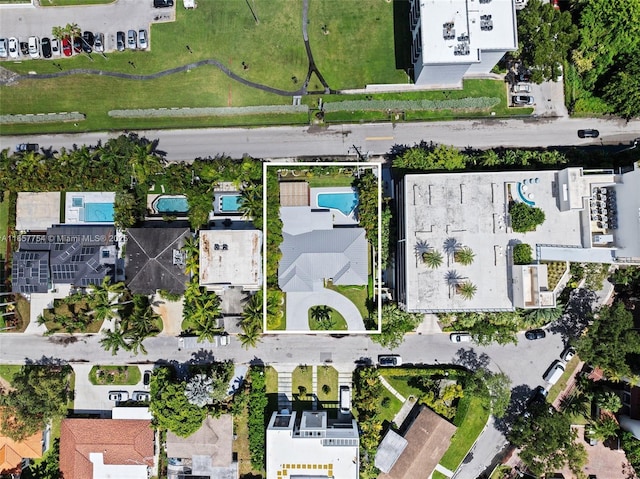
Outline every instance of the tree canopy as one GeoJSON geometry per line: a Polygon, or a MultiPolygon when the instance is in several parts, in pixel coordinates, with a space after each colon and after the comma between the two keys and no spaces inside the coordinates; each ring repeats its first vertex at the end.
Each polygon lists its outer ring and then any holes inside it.
{"type": "Polygon", "coordinates": [[[523,232],[534,231],[536,227],[544,222],[545,218],[544,212],[539,208],[530,206],[521,202],[512,202],[509,207],[509,212],[511,219],[511,226],[514,232],[523,232]]]}
{"type": "Polygon", "coordinates": [[[639,372],[632,370],[633,355],[640,355],[640,333],[634,329],[634,323],[632,313],[626,309],[622,302],[618,302],[611,306],[603,306],[594,316],[593,321],[585,333],[578,341],[576,345],[577,352],[581,359],[604,370],[607,375],[613,378],[630,377],[639,372]]]}
{"type": "Polygon", "coordinates": [[[371,336],[372,340],[384,346],[392,349],[398,347],[403,341],[404,334],[414,330],[420,323],[422,319],[421,315],[412,313],[408,313],[399,309],[397,305],[393,304],[385,304],[382,308],[381,318],[382,318],[381,334],[375,334],[371,336]]]}
{"type": "Polygon", "coordinates": [[[398,169],[421,170],[459,170],[464,169],[466,162],[466,156],[454,147],[446,145],[435,145],[432,143],[423,142],[419,144],[407,149],[393,161],[393,167],[398,169]]]}
{"type": "Polygon", "coordinates": [[[548,80],[556,81],[562,73],[562,64],[567,57],[568,52],[577,37],[577,28],[572,22],[571,14],[567,12],[561,12],[555,9],[550,2],[544,3],[540,0],[529,0],[525,8],[519,11],[517,17],[520,58],[532,73],[532,81],[539,83],[548,80]]]}

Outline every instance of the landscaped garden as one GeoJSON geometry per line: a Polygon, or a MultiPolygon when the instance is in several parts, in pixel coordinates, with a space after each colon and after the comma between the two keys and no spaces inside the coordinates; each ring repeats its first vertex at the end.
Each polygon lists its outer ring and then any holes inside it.
{"type": "Polygon", "coordinates": [[[94,385],[134,385],[139,383],[141,379],[140,369],[136,366],[93,366],[89,374],[89,380],[94,385]]]}
{"type": "MultiPolygon", "coordinates": [[[[336,402],[337,404],[339,394],[338,383],[338,373],[336,369],[331,366],[325,365],[321,366],[316,366],[317,370],[317,385],[318,389],[317,394],[318,400],[323,403],[328,402],[336,402]]],[[[323,408],[327,406],[323,404],[323,408]]]]}
{"type": "Polygon", "coordinates": [[[305,410],[308,406],[313,397],[312,367],[307,365],[302,365],[295,368],[292,374],[292,391],[294,402],[294,409],[299,410],[305,410]]]}
{"type": "Polygon", "coordinates": [[[343,316],[336,310],[327,306],[316,306],[308,309],[308,318],[309,330],[314,331],[348,330],[348,326],[343,316]]]}

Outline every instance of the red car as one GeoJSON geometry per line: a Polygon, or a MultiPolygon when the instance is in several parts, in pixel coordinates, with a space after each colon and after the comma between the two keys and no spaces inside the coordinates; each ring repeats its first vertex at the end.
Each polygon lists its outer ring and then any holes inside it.
{"type": "Polygon", "coordinates": [[[62,46],[63,54],[68,57],[72,55],[72,49],[70,39],[69,37],[64,37],[62,40],[62,46]]]}

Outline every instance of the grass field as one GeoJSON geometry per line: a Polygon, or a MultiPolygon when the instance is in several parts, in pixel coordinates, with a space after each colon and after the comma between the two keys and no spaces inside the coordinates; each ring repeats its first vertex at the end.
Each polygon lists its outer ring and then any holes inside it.
{"type": "Polygon", "coordinates": [[[133,385],[138,384],[141,380],[141,374],[140,369],[136,366],[94,366],[89,373],[89,380],[94,385],[133,385]]]}
{"type": "Polygon", "coordinates": [[[337,402],[339,393],[338,384],[338,373],[336,369],[330,366],[325,365],[323,366],[317,366],[317,384],[318,390],[317,392],[318,400],[322,402],[327,401],[332,401],[337,402]],[[330,389],[326,395],[323,390],[323,385],[327,385],[330,389]]]}
{"type": "Polygon", "coordinates": [[[20,370],[22,366],[18,365],[0,365],[0,376],[8,382],[11,383],[14,377],[20,370]]]}
{"type": "Polygon", "coordinates": [[[84,5],[88,5],[105,4],[112,3],[116,0],[40,0],[40,6],[67,6],[84,5]]]}
{"type": "Polygon", "coordinates": [[[547,398],[547,402],[553,403],[560,393],[564,391],[567,386],[569,380],[571,376],[578,366],[580,362],[579,356],[575,356],[566,364],[565,371],[560,378],[557,383],[550,388],[548,394],[547,398]]]}
{"type": "Polygon", "coordinates": [[[4,260],[6,255],[8,228],[9,199],[9,194],[7,191],[3,197],[3,201],[0,202],[0,260],[4,260]]]}
{"type": "Polygon", "coordinates": [[[340,286],[334,285],[329,282],[325,285],[327,289],[333,290],[343,295],[355,304],[363,318],[364,319],[368,318],[369,313],[366,307],[367,295],[367,286],[340,286]]]}
{"type": "MultiPolygon", "coordinates": [[[[332,308],[330,308],[330,316],[332,323],[333,327],[330,328],[330,330],[347,330],[348,326],[345,319],[339,312],[332,308]]],[[[328,330],[323,328],[320,323],[313,318],[311,313],[312,309],[308,309],[308,322],[310,330],[317,331],[328,330]]]]}

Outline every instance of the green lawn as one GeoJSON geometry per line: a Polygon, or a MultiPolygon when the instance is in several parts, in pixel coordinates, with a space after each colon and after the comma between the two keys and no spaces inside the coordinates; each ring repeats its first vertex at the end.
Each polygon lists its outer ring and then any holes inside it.
{"type": "Polygon", "coordinates": [[[0,365],[0,376],[8,382],[11,383],[14,377],[20,370],[22,366],[18,365],[0,365]]]}
{"type": "MultiPolygon", "coordinates": [[[[330,307],[330,316],[333,326],[330,330],[332,331],[337,330],[348,330],[348,326],[343,316],[336,310],[330,307]]],[[[312,317],[312,307],[308,311],[308,322],[310,330],[315,331],[325,331],[328,329],[325,328],[317,321],[312,317]]]]}
{"type": "Polygon", "coordinates": [[[369,314],[366,306],[367,296],[367,286],[340,286],[334,285],[330,282],[327,282],[325,286],[328,289],[338,292],[350,300],[355,304],[363,318],[364,319],[368,318],[369,314]]]}
{"type": "Polygon", "coordinates": [[[89,374],[89,380],[94,385],[134,385],[139,383],[141,379],[141,374],[140,369],[136,366],[93,366],[89,374]]]}
{"type": "Polygon", "coordinates": [[[317,395],[320,402],[328,401],[337,402],[339,393],[338,384],[338,373],[336,369],[330,366],[325,365],[323,366],[317,366],[317,386],[318,388],[317,395]],[[326,395],[323,391],[323,386],[325,385],[329,386],[330,390],[326,395]]]}
{"type": "Polygon", "coordinates": [[[300,394],[300,387],[304,387],[306,391],[306,395],[310,396],[312,393],[312,366],[299,366],[292,372],[292,390],[294,397],[298,397],[300,394]]]}
{"type": "Polygon", "coordinates": [[[0,259],[5,259],[7,245],[8,227],[9,201],[9,192],[5,192],[4,196],[3,201],[0,202],[0,259]]]}
{"type": "Polygon", "coordinates": [[[40,0],[40,6],[67,6],[82,5],[86,5],[105,4],[112,3],[116,0],[40,0]]]}
{"type": "MultiPolygon", "coordinates": [[[[489,412],[483,407],[480,399],[475,398],[471,398],[469,402],[467,411],[455,434],[447,451],[439,463],[452,471],[456,470],[483,429],[489,417],[489,412]]],[[[463,414],[462,408],[460,406],[457,414],[463,414]]],[[[455,422],[460,423],[457,415],[455,422]]]]}
{"type": "Polygon", "coordinates": [[[393,395],[385,388],[383,387],[382,393],[377,402],[377,409],[379,417],[383,421],[393,422],[396,415],[402,407],[403,403],[393,395]]]}
{"type": "Polygon", "coordinates": [[[379,372],[389,383],[393,388],[397,390],[400,394],[406,398],[408,398],[411,396],[418,398],[424,394],[421,390],[417,388],[412,386],[408,383],[412,376],[386,376],[386,370],[379,372]]]}

